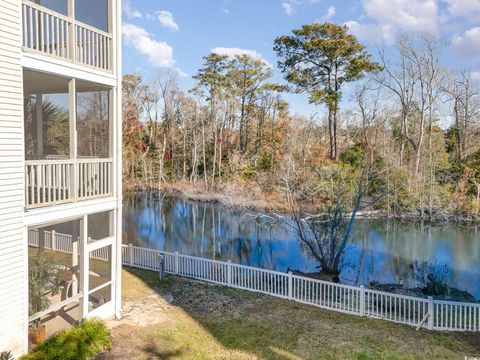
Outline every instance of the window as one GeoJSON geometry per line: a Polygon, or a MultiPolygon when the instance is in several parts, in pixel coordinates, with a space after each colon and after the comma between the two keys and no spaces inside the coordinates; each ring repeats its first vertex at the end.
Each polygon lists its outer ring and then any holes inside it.
{"type": "Polygon", "coordinates": [[[109,13],[108,4],[108,0],[75,0],[75,18],[80,21],[84,23],[104,31],[108,33],[108,11],[109,13]]]}
{"type": "MultiPolygon", "coordinates": [[[[75,19],[81,22],[107,32],[109,26],[108,22],[109,6],[109,0],[75,0],[75,19]]],[[[68,0],[34,0],[34,2],[49,9],[64,15],[68,17],[68,0]]]]}
{"type": "Polygon", "coordinates": [[[35,0],[34,2],[49,9],[67,16],[68,14],[68,0],[35,0]]]}

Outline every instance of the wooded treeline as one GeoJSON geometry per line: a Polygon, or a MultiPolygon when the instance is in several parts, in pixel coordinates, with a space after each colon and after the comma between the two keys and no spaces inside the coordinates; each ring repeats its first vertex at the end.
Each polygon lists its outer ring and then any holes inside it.
{"type": "Polygon", "coordinates": [[[187,93],[180,90],[174,72],[166,72],[150,83],[135,75],[124,75],[123,96],[124,178],[132,186],[160,188],[166,183],[182,181],[203,189],[232,188],[254,185],[266,193],[287,193],[320,209],[338,198],[341,193],[347,207],[354,202],[358,178],[368,170],[367,198],[382,197],[374,206],[390,215],[412,213],[424,218],[471,215],[478,216],[480,212],[480,95],[477,84],[468,70],[451,70],[442,64],[443,42],[416,35],[404,35],[399,38],[394,55],[387,58],[383,52],[370,56],[362,45],[344,27],[332,24],[313,24],[293,31],[292,35],[276,38],[274,48],[279,58],[279,68],[285,74],[286,85],[272,82],[273,68],[264,61],[245,55],[230,57],[212,53],[205,56],[202,66],[194,77],[197,85],[187,93]],[[283,96],[287,91],[306,93],[312,103],[317,104],[317,112],[307,117],[292,114],[283,96]],[[347,96],[341,91],[350,82],[347,96]]]}

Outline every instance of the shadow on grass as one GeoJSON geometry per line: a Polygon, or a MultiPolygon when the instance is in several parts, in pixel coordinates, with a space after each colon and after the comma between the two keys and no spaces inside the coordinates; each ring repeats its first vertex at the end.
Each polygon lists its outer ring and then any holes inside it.
{"type": "MultiPolygon", "coordinates": [[[[123,281],[135,282],[139,281],[154,291],[165,299],[173,297],[172,304],[178,307],[201,327],[207,334],[203,340],[213,337],[214,341],[199,345],[207,347],[217,343],[228,352],[240,352],[239,357],[246,355],[263,359],[293,360],[300,359],[408,359],[440,356],[444,358],[455,358],[478,355],[480,347],[480,334],[459,334],[419,331],[414,328],[401,325],[323,310],[310,306],[262,295],[168,275],[161,283],[157,273],[135,269],[123,268],[130,276],[123,281]]],[[[182,353],[168,352],[156,343],[147,345],[144,352],[157,359],[181,358],[182,353]]],[[[138,294],[134,294],[133,286],[124,282],[126,299],[135,299],[138,294]]],[[[190,355],[189,350],[195,351],[191,343],[181,349],[186,358],[206,358],[203,356],[190,355]]],[[[193,333],[178,341],[188,340],[197,335],[193,333]]],[[[179,327],[176,331],[190,331],[185,328],[179,327]]],[[[208,357],[209,352],[206,348],[207,359],[219,357],[208,357]]]]}
{"type": "Polygon", "coordinates": [[[151,356],[155,359],[166,360],[177,358],[182,354],[181,350],[168,351],[170,350],[162,350],[157,347],[159,346],[155,344],[151,344],[146,346],[142,349],[146,354],[147,354],[151,356]]]}

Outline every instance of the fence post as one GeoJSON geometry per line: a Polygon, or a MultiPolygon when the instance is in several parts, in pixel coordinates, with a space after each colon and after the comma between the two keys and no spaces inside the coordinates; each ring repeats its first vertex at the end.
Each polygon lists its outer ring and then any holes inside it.
{"type": "Polygon", "coordinates": [[[231,286],[232,284],[232,271],[231,260],[228,260],[227,263],[227,286],[231,286]]]}
{"type": "Polygon", "coordinates": [[[433,297],[429,296],[428,299],[428,312],[427,327],[429,330],[433,330],[434,320],[434,308],[433,297]]]}
{"type": "Polygon", "coordinates": [[[133,267],[134,262],[133,259],[133,245],[131,244],[129,244],[129,261],[130,267],[133,267]]]}
{"type": "Polygon", "coordinates": [[[290,301],[293,297],[293,282],[292,273],[290,270],[288,273],[288,298],[290,301]]]}
{"type": "Polygon", "coordinates": [[[178,274],[179,272],[179,256],[178,251],[175,251],[175,274],[178,274]]]}
{"type": "Polygon", "coordinates": [[[52,230],[51,233],[51,249],[52,251],[56,251],[56,234],[55,230],[52,230]]]}
{"type": "Polygon", "coordinates": [[[164,255],[163,257],[160,251],[159,253],[158,251],[157,256],[159,260],[159,277],[162,282],[164,279],[164,255]]]}
{"type": "Polygon", "coordinates": [[[362,285],[360,287],[360,315],[363,316],[365,315],[365,287],[366,286],[362,285]]]}

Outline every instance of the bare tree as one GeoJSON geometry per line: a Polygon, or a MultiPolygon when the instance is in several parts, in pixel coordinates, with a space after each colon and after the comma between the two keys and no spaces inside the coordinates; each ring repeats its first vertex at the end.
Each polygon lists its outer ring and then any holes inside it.
{"type": "Polygon", "coordinates": [[[341,261],[353,230],[357,214],[361,211],[372,206],[386,195],[379,196],[368,200],[365,193],[369,182],[368,175],[370,171],[366,166],[356,178],[329,172],[328,177],[329,191],[331,199],[325,211],[315,215],[304,212],[296,199],[298,195],[292,187],[287,184],[287,197],[291,207],[289,218],[275,213],[270,216],[275,220],[281,222],[296,232],[300,241],[307,247],[314,258],[319,262],[322,272],[334,276],[334,281],[338,281],[338,276],[341,271],[341,261]],[[353,192],[344,190],[352,186],[356,187],[353,192]],[[353,196],[353,202],[349,202],[349,196],[353,196]]]}
{"type": "Polygon", "coordinates": [[[413,70],[406,57],[402,55],[398,64],[394,66],[387,62],[384,51],[380,51],[379,55],[384,72],[372,75],[374,79],[393,93],[397,97],[400,108],[401,128],[401,135],[402,137],[400,147],[399,166],[402,167],[404,162],[405,143],[404,139],[408,141],[415,150],[417,147],[417,143],[410,135],[409,129],[410,127],[410,118],[413,107],[414,91],[417,81],[413,70]]]}
{"type": "Polygon", "coordinates": [[[463,162],[470,152],[470,138],[469,129],[473,126],[480,116],[480,93],[472,78],[472,73],[467,70],[463,69],[458,72],[453,73],[445,87],[445,91],[448,95],[449,100],[452,102],[452,113],[454,120],[454,129],[457,131],[455,135],[457,144],[456,155],[458,162],[463,162]]]}
{"type": "Polygon", "coordinates": [[[378,130],[379,125],[383,125],[384,121],[383,122],[379,119],[380,97],[381,89],[377,86],[372,86],[371,82],[367,81],[358,87],[355,94],[355,98],[361,119],[362,133],[362,138],[368,158],[369,164],[371,167],[373,164],[373,154],[376,144],[370,140],[372,130],[378,130]]]}

